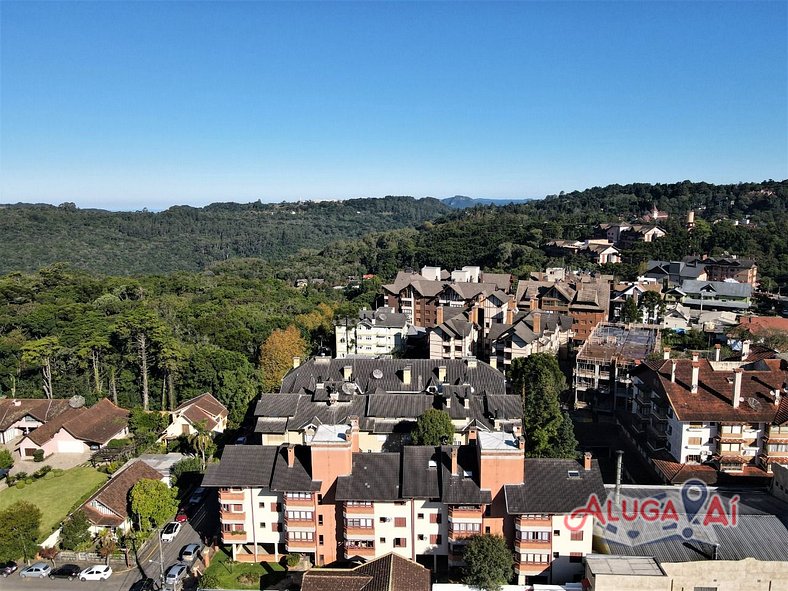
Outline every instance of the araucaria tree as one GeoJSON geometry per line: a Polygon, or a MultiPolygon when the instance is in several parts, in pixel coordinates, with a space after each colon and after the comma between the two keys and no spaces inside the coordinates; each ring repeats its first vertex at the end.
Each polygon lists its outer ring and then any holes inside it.
{"type": "Polygon", "coordinates": [[[417,419],[416,425],[411,435],[414,445],[429,445],[434,446],[444,444],[449,444],[452,442],[454,433],[454,426],[449,415],[444,411],[436,409],[428,409],[421,415],[417,419]]]}
{"type": "Polygon", "coordinates": [[[133,486],[129,493],[129,497],[135,523],[139,530],[146,531],[160,526],[167,522],[177,511],[177,487],[170,488],[163,482],[158,480],[142,479],[133,486]]]}
{"type": "Polygon", "coordinates": [[[466,563],[464,581],[468,585],[476,587],[485,591],[497,591],[512,578],[513,570],[513,556],[503,537],[486,534],[471,537],[465,547],[463,558],[466,563]]]}
{"type": "Polygon", "coordinates": [[[511,376],[514,391],[521,395],[523,402],[523,428],[526,439],[526,454],[531,457],[575,457],[576,442],[570,418],[560,408],[559,395],[566,386],[566,381],[555,357],[545,353],[538,353],[527,357],[514,360],[512,365],[511,376]]]}
{"type": "Polygon", "coordinates": [[[37,539],[40,533],[40,526],[42,514],[38,507],[28,502],[19,501],[0,512],[0,561],[4,562],[21,558],[27,560],[34,557],[38,549],[37,539]]]}

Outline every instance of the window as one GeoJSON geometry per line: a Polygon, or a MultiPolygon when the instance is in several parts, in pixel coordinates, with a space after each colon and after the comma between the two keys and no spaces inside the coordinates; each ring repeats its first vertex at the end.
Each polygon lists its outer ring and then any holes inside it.
{"type": "Polygon", "coordinates": [[[570,540],[573,541],[582,541],[584,537],[584,532],[582,531],[572,531],[570,536],[570,540]]]}
{"type": "Polygon", "coordinates": [[[518,533],[518,539],[526,541],[550,541],[550,531],[523,531],[518,533]]]}
{"type": "Polygon", "coordinates": [[[788,452],[788,444],[781,443],[779,444],[768,444],[768,451],[771,452],[788,452]]]}
{"type": "Polygon", "coordinates": [[[406,519],[403,517],[395,517],[394,522],[395,527],[406,527],[406,519]]]}
{"type": "Polygon", "coordinates": [[[222,523],[222,532],[240,532],[244,531],[243,527],[244,527],[242,523],[222,523]]]}
{"type": "Polygon", "coordinates": [[[318,525],[323,525],[323,515],[318,515],[318,525]]]}
{"type": "Polygon", "coordinates": [[[560,530],[553,530],[553,535],[556,536],[560,536],[560,530]]]}
{"type": "Polygon", "coordinates": [[[264,522],[260,522],[259,524],[259,528],[264,529],[268,528],[267,527],[267,524],[264,522]]]}
{"type": "Polygon", "coordinates": [[[430,514],[430,523],[435,523],[440,524],[442,521],[442,514],[438,513],[432,513],[434,514],[430,514]]]}
{"type": "Polygon", "coordinates": [[[347,501],[346,504],[349,507],[372,507],[372,502],[370,501],[347,501]]]}
{"type": "Polygon", "coordinates": [[[691,454],[687,455],[686,460],[688,462],[700,463],[701,462],[701,458],[700,454],[691,454]]]}
{"type": "Polygon", "coordinates": [[[302,492],[289,492],[285,494],[286,500],[311,500],[312,497],[310,493],[302,492]]]}
{"type": "Polygon", "coordinates": [[[417,515],[417,519],[421,519],[420,520],[424,519],[424,513],[418,513],[417,515]]]}
{"type": "Polygon", "coordinates": [[[313,541],[314,539],[314,533],[307,531],[288,531],[287,536],[288,540],[313,541]]]}
{"type": "Polygon", "coordinates": [[[373,528],[373,518],[350,518],[346,520],[346,524],[348,528],[373,528]]]}
{"type": "Polygon", "coordinates": [[[282,531],[281,528],[280,523],[276,522],[275,522],[271,524],[273,525],[272,526],[271,530],[275,532],[278,532],[282,531]]]}
{"type": "Polygon", "coordinates": [[[689,422],[688,426],[690,430],[691,429],[702,429],[705,423],[701,422],[689,422]]]}
{"type": "Polygon", "coordinates": [[[379,540],[381,544],[385,544],[386,543],[386,539],[385,537],[381,537],[380,539],[379,537],[379,540]]]}
{"type": "Polygon", "coordinates": [[[551,560],[549,554],[533,553],[521,553],[521,562],[528,563],[536,563],[540,564],[547,563],[551,560]]]}
{"type": "Polygon", "coordinates": [[[570,555],[570,563],[578,563],[582,562],[582,553],[578,552],[571,552],[570,555]]]}
{"type": "Polygon", "coordinates": [[[451,527],[452,531],[459,532],[474,532],[478,533],[481,531],[481,527],[479,523],[474,523],[452,522],[451,527]]]}
{"type": "Polygon", "coordinates": [[[324,545],[324,537],[323,535],[319,535],[319,545],[324,545]]]}
{"type": "Polygon", "coordinates": [[[406,547],[406,539],[404,538],[395,538],[394,541],[394,547],[397,547],[402,548],[406,547]]]}
{"type": "Polygon", "coordinates": [[[700,437],[689,437],[688,440],[688,444],[691,446],[700,446],[702,443],[702,438],[700,437]]]}
{"type": "Polygon", "coordinates": [[[312,511],[299,511],[289,510],[285,513],[288,520],[303,521],[312,521],[314,515],[312,511]]]}
{"type": "Polygon", "coordinates": [[[442,537],[440,534],[436,535],[432,534],[434,535],[430,535],[430,543],[433,544],[440,545],[442,542],[442,537]]]}

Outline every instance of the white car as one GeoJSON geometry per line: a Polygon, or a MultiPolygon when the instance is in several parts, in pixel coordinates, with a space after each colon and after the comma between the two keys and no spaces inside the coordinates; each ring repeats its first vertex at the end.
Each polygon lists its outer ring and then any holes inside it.
{"type": "Polygon", "coordinates": [[[179,532],[182,526],[179,522],[174,521],[165,525],[161,533],[161,538],[162,542],[172,542],[175,538],[179,532]]]}
{"type": "Polygon", "coordinates": [[[165,584],[168,585],[174,586],[187,576],[187,566],[184,564],[175,564],[170,567],[165,574],[165,584]]]}
{"type": "Polygon", "coordinates": [[[20,575],[21,578],[43,578],[48,576],[51,571],[51,567],[49,564],[41,562],[37,562],[21,570],[20,575]]]}
{"type": "Polygon", "coordinates": [[[112,574],[112,567],[105,565],[94,565],[87,568],[80,572],[79,577],[81,581],[96,580],[107,580],[112,574]]]}
{"type": "Polygon", "coordinates": [[[188,544],[182,548],[180,555],[180,560],[187,563],[192,562],[200,555],[200,549],[201,549],[199,544],[188,544]]]}

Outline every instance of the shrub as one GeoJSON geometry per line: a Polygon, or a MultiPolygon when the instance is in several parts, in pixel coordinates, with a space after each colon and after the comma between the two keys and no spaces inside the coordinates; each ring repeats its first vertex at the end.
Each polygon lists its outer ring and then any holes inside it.
{"type": "Polygon", "coordinates": [[[32,474],[32,477],[36,479],[42,478],[48,474],[52,469],[51,466],[46,465],[41,468],[32,474]]]}
{"type": "Polygon", "coordinates": [[[211,572],[207,572],[202,574],[199,580],[199,584],[201,588],[217,588],[221,585],[217,575],[211,572]]]}
{"type": "Polygon", "coordinates": [[[251,573],[243,573],[237,577],[237,581],[241,584],[247,586],[255,585],[259,585],[261,576],[259,574],[251,573]]]}
{"type": "Polygon", "coordinates": [[[14,465],[13,457],[10,451],[6,449],[0,449],[0,469],[9,469],[14,465]]]}
{"type": "Polygon", "coordinates": [[[125,438],[120,439],[116,439],[112,440],[108,443],[106,447],[110,449],[117,449],[125,447],[132,444],[131,439],[125,438]]]}
{"type": "Polygon", "coordinates": [[[33,453],[33,458],[35,462],[43,462],[44,458],[44,450],[42,449],[35,449],[33,453]]]}
{"type": "Polygon", "coordinates": [[[300,553],[292,553],[287,556],[286,562],[288,567],[295,567],[300,563],[302,558],[300,553]]]}
{"type": "Polygon", "coordinates": [[[55,477],[58,477],[64,474],[65,471],[63,469],[57,468],[53,468],[51,472],[55,477]]]}
{"type": "Polygon", "coordinates": [[[24,480],[25,484],[29,485],[33,483],[34,481],[34,479],[32,478],[27,478],[24,480]]]}
{"type": "Polygon", "coordinates": [[[19,481],[14,485],[19,489],[23,489],[26,485],[24,481],[19,481]]]}
{"type": "Polygon", "coordinates": [[[15,476],[16,480],[23,480],[27,478],[29,474],[23,471],[19,471],[15,476]]]}
{"type": "Polygon", "coordinates": [[[48,480],[54,478],[56,475],[50,471],[51,472],[46,473],[43,478],[46,480],[48,480]]]}

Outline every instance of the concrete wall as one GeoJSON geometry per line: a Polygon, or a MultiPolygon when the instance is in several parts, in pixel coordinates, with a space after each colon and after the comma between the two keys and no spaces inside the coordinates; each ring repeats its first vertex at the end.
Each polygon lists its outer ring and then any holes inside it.
{"type": "Polygon", "coordinates": [[[788,591],[788,562],[760,561],[753,558],[747,558],[740,561],[729,561],[670,563],[661,563],[662,568],[672,580],[672,591],[692,591],[696,587],[716,587],[717,591],[788,591]]]}

